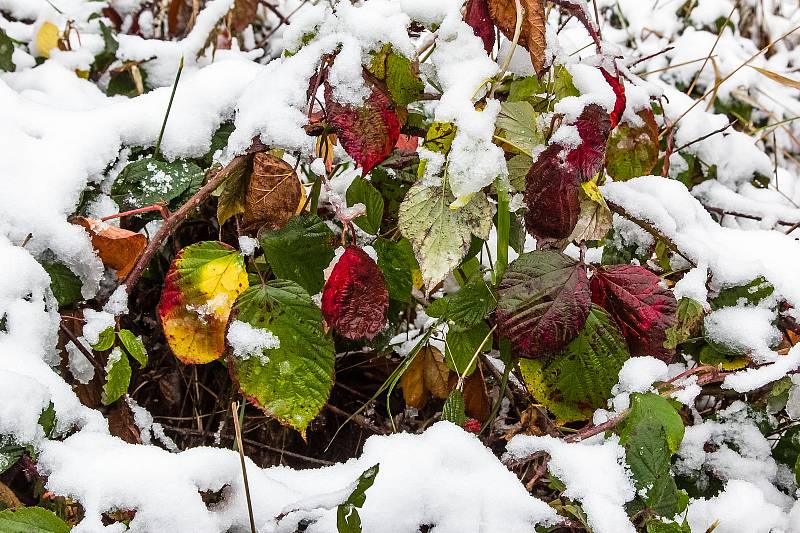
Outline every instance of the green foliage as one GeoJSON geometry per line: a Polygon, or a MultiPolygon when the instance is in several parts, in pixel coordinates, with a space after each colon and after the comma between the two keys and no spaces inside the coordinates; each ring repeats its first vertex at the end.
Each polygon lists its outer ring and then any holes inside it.
{"type": "Polygon", "coordinates": [[[488,325],[482,321],[470,328],[462,331],[453,328],[448,330],[445,347],[445,361],[450,369],[461,375],[470,375],[474,372],[476,365],[476,360],[475,356],[479,351],[483,352],[491,350],[492,344],[492,337],[488,325]]]}
{"type": "Polygon", "coordinates": [[[50,277],[51,281],[50,286],[53,293],[60,308],[67,307],[81,300],[82,298],[81,289],[82,285],[80,280],[68,267],[61,263],[44,261],[41,264],[50,277]]]}
{"type": "Polygon", "coordinates": [[[500,112],[496,121],[496,126],[500,133],[500,137],[517,150],[530,157],[540,145],[544,144],[544,135],[539,131],[537,121],[538,114],[530,103],[525,101],[517,102],[507,102],[502,102],[500,112]]]}
{"type": "Polygon", "coordinates": [[[730,307],[735,306],[742,302],[748,305],[757,305],[762,301],[770,296],[774,291],[774,287],[762,276],[761,276],[744,285],[729,287],[721,290],[716,298],[712,299],[709,303],[714,311],[723,307],[730,307]]]}
{"type": "Polygon", "coordinates": [[[11,38],[0,28],[0,70],[8,72],[13,72],[17,68],[13,62],[12,57],[14,50],[14,44],[11,38]]]}
{"type": "Polygon", "coordinates": [[[526,181],[526,177],[533,164],[533,160],[531,156],[527,154],[517,154],[507,161],[507,165],[509,176],[509,181],[513,190],[519,192],[524,191],[526,181]]]}
{"type": "Polygon", "coordinates": [[[51,401],[41,413],[38,420],[38,423],[42,428],[46,436],[53,437],[56,424],[56,414],[54,405],[51,401]]]}
{"type": "Polygon", "coordinates": [[[361,520],[357,509],[362,508],[366,500],[366,491],[372,486],[379,471],[379,464],[376,464],[363,472],[357,481],[356,486],[346,501],[339,505],[337,509],[337,527],[338,533],[362,533],[361,520]]]}
{"type": "Polygon", "coordinates": [[[115,339],[115,333],[113,327],[109,326],[109,327],[102,331],[99,336],[98,341],[92,345],[92,349],[96,351],[105,351],[110,349],[114,345],[115,339]]]}
{"type": "Polygon", "coordinates": [[[441,318],[451,321],[451,330],[465,330],[473,327],[482,322],[495,308],[497,304],[497,300],[493,292],[481,274],[477,273],[456,292],[435,300],[428,306],[426,313],[432,317],[441,318]]]}
{"type": "Polygon", "coordinates": [[[2,474],[17,463],[17,462],[26,451],[25,447],[17,445],[11,437],[0,436],[0,474],[2,474]]]}
{"type": "Polygon", "coordinates": [[[122,346],[129,356],[133,357],[139,364],[142,369],[147,365],[148,359],[148,355],[145,346],[140,336],[135,336],[130,330],[122,329],[117,333],[122,346]]]}
{"type": "Polygon", "coordinates": [[[627,344],[608,313],[598,306],[593,306],[580,334],[559,353],[548,359],[522,359],[519,363],[523,379],[528,389],[536,399],[551,411],[561,422],[590,419],[593,410],[604,406],[613,386],[617,383],[618,373],[629,356],[627,344]]]}
{"type": "Polygon", "coordinates": [[[704,311],[702,304],[688,297],[684,297],[679,300],[676,315],[676,324],[666,330],[667,339],[664,345],[666,349],[674,349],[680,344],[695,336],[699,331],[703,321],[704,311]]]}
{"type": "Polygon", "coordinates": [[[441,419],[451,422],[459,426],[463,426],[466,420],[465,407],[465,402],[464,397],[461,391],[455,389],[450,394],[444,403],[442,409],[442,415],[441,419]]]}
{"type": "Polygon", "coordinates": [[[630,413],[625,422],[620,434],[620,443],[624,446],[642,420],[654,420],[663,427],[669,453],[671,455],[677,452],[684,435],[684,424],[679,414],[669,400],[653,393],[633,393],[631,397],[630,413]]]}
{"type": "Polygon", "coordinates": [[[363,203],[366,207],[366,214],[353,219],[353,223],[366,232],[373,235],[378,234],[383,216],[384,206],[384,201],[379,191],[372,185],[370,181],[361,177],[357,177],[351,184],[346,193],[346,200],[349,208],[358,203],[363,203]]]}
{"type": "Polygon", "coordinates": [[[334,235],[322,219],[315,215],[302,214],[291,219],[285,227],[274,231],[266,230],[259,233],[259,239],[267,260],[278,278],[296,282],[310,294],[317,294],[322,290],[324,283],[323,270],[329,265],[335,254],[333,245],[334,235]]]}
{"type": "Polygon", "coordinates": [[[163,202],[171,206],[182,205],[180,199],[195,192],[203,184],[204,174],[201,168],[192,161],[180,160],[169,162],[150,156],[146,156],[128,164],[122,171],[114,182],[111,192],[112,197],[123,210],[131,210],[163,202]]]}
{"type": "Polygon", "coordinates": [[[378,257],[378,266],[383,275],[390,298],[405,303],[410,303],[413,280],[412,271],[418,268],[409,242],[404,239],[399,242],[390,241],[379,237],[373,244],[378,257]]]}
{"type": "Polygon", "coordinates": [[[307,426],[317,415],[326,403],[333,384],[334,346],[330,336],[325,333],[321,311],[302,287],[292,281],[274,280],[264,285],[251,287],[241,294],[234,305],[232,316],[255,327],[269,331],[279,339],[280,347],[263,350],[263,354],[253,354],[247,358],[231,357],[230,370],[243,394],[267,413],[304,434],[307,426]]]}
{"type": "Polygon", "coordinates": [[[70,526],[49,510],[39,507],[25,507],[15,510],[8,510],[0,511],[0,530],[3,533],[70,533],[70,526]]]}
{"type": "Polygon", "coordinates": [[[109,356],[109,361],[106,367],[107,376],[101,395],[101,400],[104,405],[110,405],[127,393],[130,382],[132,371],[127,355],[120,348],[115,348],[109,356]]]}
{"type": "Polygon", "coordinates": [[[106,71],[111,64],[116,60],[116,54],[118,50],[119,44],[115,38],[110,27],[106,26],[102,21],[98,21],[104,45],[102,51],[96,55],[92,68],[93,72],[98,75],[106,71]]]}

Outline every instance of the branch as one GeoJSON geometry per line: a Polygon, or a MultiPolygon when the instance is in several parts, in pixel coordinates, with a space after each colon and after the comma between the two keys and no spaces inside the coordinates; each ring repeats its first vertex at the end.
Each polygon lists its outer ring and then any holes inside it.
{"type": "Polygon", "coordinates": [[[125,280],[124,284],[127,292],[131,293],[146,267],[165,239],[180,225],[190,212],[196,208],[215,190],[227,179],[235,168],[243,163],[247,156],[241,155],[236,157],[220,170],[182,206],[165,220],[155,235],[149,242],[143,253],[139,257],[135,265],[125,280]]]}

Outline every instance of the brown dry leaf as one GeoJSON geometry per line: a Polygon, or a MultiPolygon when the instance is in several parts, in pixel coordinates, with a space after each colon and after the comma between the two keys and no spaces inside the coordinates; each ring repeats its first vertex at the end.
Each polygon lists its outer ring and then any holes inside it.
{"type": "Polygon", "coordinates": [[[490,405],[483,377],[480,372],[472,372],[474,373],[465,379],[463,389],[463,394],[465,402],[465,411],[467,415],[484,423],[489,418],[490,412],[490,405]]]}
{"type": "Polygon", "coordinates": [[[102,221],[83,217],[74,217],[72,222],[85,228],[90,235],[93,247],[97,252],[104,265],[117,271],[117,277],[121,280],[125,278],[134,266],[139,256],[147,244],[147,239],[144,235],[110,225],[102,221]]]}
{"type": "Polygon", "coordinates": [[[315,144],[315,152],[316,156],[323,159],[326,171],[329,175],[332,169],[334,154],[334,147],[337,143],[337,136],[333,133],[317,136],[315,144]]]}
{"type": "Polygon", "coordinates": [[[424,383],[424,377],[425,359],[421,351],[401,376],[400,382],[405,402],[408,406],[419,409],[423,408],[427,400],[427,393],[424,383]]]}
{"type": "Polygon", "coordinates": [[[753,66],[754,65],[747,65],[755,70],[773,81],[774,81],[785,86],[800,90],[800,81],[795,80],[784,76],[775,72],[765,69],[753,66]]]}
{"type": "MultiPolygon", "coordinates": [[[[521,0],[524,13],[520,36],[518,43],[529,51],[533,65],[537,73],[541,74],[544,69],[547,45],[545,30],[545,15],[544,0],[521,0]]],[[[489,0],[489,10],[495,24],[508,40],[513,40],[516,21],[516,11],[515,0],[489,0]]]]}
{"type": "Polygon", "coordinates": [[[292,167],[280,158],[265,152],[261,152],[254,155],[252,172],[245,199],[244,224],[244,230],[253,232],[257,231],[262,227],[277,229],[284,226],[295,213],[302,196],[300,180],[292,167]]]}
{"type": "Polygon", "coordinates": [[[135,422],[133,414],[127,402],[116,402],[109,412],[107,417],[109,426],[109,432],[113,435],[130,444],[141,444],[141,436],[140,431],[135,422]]]}
{"type": "Polygon", "coordinates": [[[451,372],[444,360],[443,354],[437,349],[431,346],[427,346],[420,351],[411,364],[401,376],[400,382],[406,405],[420,409],[424,407],[429,395],[445,400],[449,395],[452,388],[450,377],[451,372]]]}
{"type": "Polygon", "coordinates": [[[231,19],[230,28],[236,33],[240,33],[246,29],[254,20],[256,16],[259,3],[259,0],[235,0],[234,5],[231,11],[231,19]]]}

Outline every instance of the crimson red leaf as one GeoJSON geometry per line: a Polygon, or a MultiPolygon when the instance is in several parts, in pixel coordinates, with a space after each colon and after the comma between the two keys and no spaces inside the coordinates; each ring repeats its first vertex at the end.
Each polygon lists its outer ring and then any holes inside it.
{"type": "Polygon", "coordinates": [[[672,292],[661,285],[661,280],[657,275],[642,267],[634,265],[619,265],[617,266],[598,268],[593,275],[591,282],[592,301],[607,310],[615,320],[627,342],[632,356],[646,355],[656,357],[665,361],[670,361],[675,351],[664,348],[666,330],[674,325],[676,321],[677,302],[672,292]]]}
{"type": "Polygon", "coordinates": [[[600,69],[605,79],[612,89],[616,96],[615,106],[610,116],[612,130],[618,125],[626,106],[626,96],[623,82],[620,80],[618,75],[615,77],[603,68],[600,69]]]}
{"type": "Polygon", "coordinates": [[[525,215],[525,226],[529,233],[539,239],[551,239],[556,240],[568,237],[576,225],[580,207],[578,191],[579,187],[578,175],[573,165],[563,160],[564,148],[555,143],[544,150],[529,171],[526,178],[525,201],[527,208],[525,215]]]}
{"type": "Polygon", "coordinates": [[[495,29],[490,14],[487,0],[468,0],[465,11],[464,19],[466,23],[472,27],[475,35],[482,39],[486,52],[491,54],[495,41],[495,29]]]}
{"type": "Polygon", "coordinates": [[[371,340],[383,329],[386,323],[388,307],[388,294],[383,276],[376,263],[358,246],[349,246],[335,265],[325,285],[322,296],[322,312],[327,323],[343,336],[352,339],[366,338],[371,340]]]}
{"type": "Polygon", "coordinates": [[[579,145],[570,151],[566,158],[569,164],[576,168],[582,181],[591,179],[601,168],[604,162],[606,145],[610,134],[611,126],[609,115],[603,108],[595,104],[591,104],[586,106],[574,124],[578,131],[581,141],[579,145]]]}
{"type": "Polygon", "coordinates": [[[340,104],[333,99],[331,86],[326,82],[325,89],[326,110],[328,119],[335,131],[344,149],[362,169],[364,175],[387,158],[392,152],[400,134],[400,123],[390,98],[384,89],[375,82],[365,77],[365,82],[372,92],[361,107],[356,107],[340,104]]]}
{"type": "Polygon", "coordinates": [[[522,357],[536,358],[555,353],[577,336],[587,319],[590,308],[590,289],[584,265],[559,252],[548,250],[539,250],[520,255],[509,267],[498,288],[497,326],[499,334],[510,339],[522,357]]]}

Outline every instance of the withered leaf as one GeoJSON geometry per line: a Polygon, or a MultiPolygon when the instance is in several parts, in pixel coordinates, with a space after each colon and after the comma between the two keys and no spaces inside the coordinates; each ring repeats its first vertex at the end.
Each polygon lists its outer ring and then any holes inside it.
{"type": "Polygon", "coordinates": [[[231,10],[231,19],[230,28],[236,33],[240,33],[248,27],[254,20],[257,14],[257,10],[259,5],[259,0],[235,0],[234,4],[231,10]]]}
{"type": "Polygon", "coordinates": [[[291,165],[279,158],[266,152],[261,152],[254,155],[252,172],[247,189],[244,206],[244,231],[257,232],[262,226],[273,230],[283,227],[296,212],[302,196],[300,180],[291,165]]]}
{"type": "MultiPolygon", "coordinates": [[[[537,73],[540,74],[544,71],[547,45],[545,26],[546,19],[545,15],[544,0],[522,0],[524,14],[518,43],[529,51],[533,65],[537,73]]],[[[509,40],[513,39],[516,21],[516,8],[514,0],[489,0],[489,10],[494,21],[498,28],[509,40]]]]}
{"type": "Polygon", "coordinates": [[[431,346],[426,346],[420,350],[414,360],[401,377],[400,382],[406,405],[420,409],[424,407],[430,395],[440,399],[446,399],[450,391],[450,370],[445,362],[443,354],[437,349],[431,346]]]}
{"type": "Polygon", "coordinates": [[[74,217],[72,222],[85,228],[90,235],[93,247],[97,252],[104,265],[117,271],[117,276],[120,280],[125,278],[131,270],[140,254],[147,245],[147,239],[144,235],[110,225],[102,221],[83,217],[74,217]]]}

